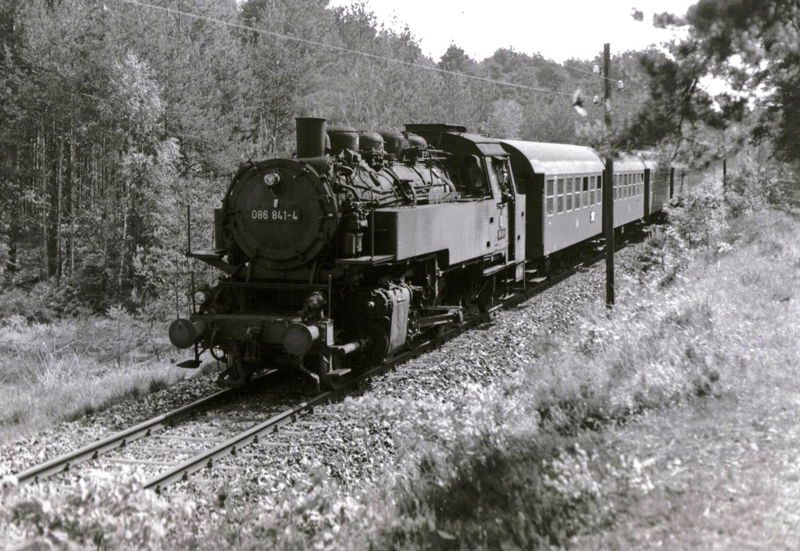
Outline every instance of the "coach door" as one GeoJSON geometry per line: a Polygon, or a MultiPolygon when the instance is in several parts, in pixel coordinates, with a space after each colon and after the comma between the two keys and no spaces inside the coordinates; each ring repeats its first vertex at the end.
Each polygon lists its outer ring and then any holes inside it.
{"type": "Polygon", "coordinates": [[[498,220],[497,231],[497,238],[498,244],[504,238],[508,239],[507,261],[522,260],[524,256],[524,238],[522,230],[525,226],[517,218],[524,215],[524,196],[517,196],[508,158],[502,157],[487,157],[488,170],[494,193],[497,198],[497,216],[498,220]]]}

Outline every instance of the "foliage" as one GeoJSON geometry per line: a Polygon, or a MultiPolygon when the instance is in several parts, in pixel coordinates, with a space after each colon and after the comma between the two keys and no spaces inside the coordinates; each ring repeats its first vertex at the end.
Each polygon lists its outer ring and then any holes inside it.
{"type": "Polygon", "coordinates": [[[739,170],[730,175],[725,184],[725,202],[731,216],[740,216],[764,210],[767,206],[774,206],[782,204],[786,197],[786,191],[782,185],[783,167],[779,166],[775,167],[773,163],[762,163],[748,159],[739,170]]]}
{"type": "MultiPolygon", "coordinates": [[[[364,4],[332,9],[322,0],[195,1],[186,12],[266,31],[262,33],[123,3],[110,5],[92,0],[32,1],[0,0],[2,35],[0,86],[0,174],[0,274],[9,285],[29,287],[38,282],[70,290],[70,299],[98,313],[120,302],[133,309],[166,312],[187,307],[188,272],[184,258],[186,209],[191,207],[196,247],[209,247],[213,211],[233,170],[246,159],[291,155],[294,145],[294,115],[316,115],[363,129],[400,128],[407,122],[446,121],[467,125],[473,132],[544,141],[573,142],[583,140],[575,131],[568,98],[576,88],[600,93],[596,78],[590,76],[592,60],[570,60],[563,66],[541,57],[503,48],[486,60],[472,60],[455,44],[436,62],[425,57],[411,29],[380,23],[364,4]],[[493,84],[484,79],[512,82],[559,93],[537,92],[493,84]],[[312,37],[329,48],[267,34],[312,37]]],[[[626,78],[631,91],[615,99],[619,116],[636,112],[648,77],[638,69],[637,54],[628,52],[615,59],[615,78],[626,78]]],[[[212,272],[198,269],[198,280],[213,277],[212,272]]],[[[602,113],[594,108],[589,118],[597,121],[602,113]]],[[[175,7],[162,0],[155,5],[175,7]]]]}
{"type": "Polygon", "coordinates": [[[672,144],[675,158],[703,163],[714,157],[728,157],[749,138],[756,143],[771,142],[777,159],[797,163],[800,159],[796,147],[800,115],[798,92],[800,81],[800,50],[796,47],[800,22],[800,7],[791,0],[771,0],[763,2],[748,0],[701,0],[690,8],[685,18],[666,13],[654,16],[654,25],[661,27],[689,26],[685,37],[671,45],[668,55],[654,52],[642,58],[644,71],[649,75],[650,97],[632,124],[617,138],[617,144],[638,143],[640,147],[665,141],[672,144]],[[710,76],[723,79],[728,86],[727,91],[711,96],[700,81],[710,76]]]}
{"type": "Polygon", "coordinates": [[[192,373],[170,365],[174,360],[174,349],[164,336],[164,324],[132,315],[122,307],[111,307],[103,317],[83,315],[56,320],[60,315],[45,304],[34,304],[33,299],[41,290],[36,288],[27,294],[15,289],[5,295],[15,307],[24,306],[23,314],[5,313],[0,318],[0,352],[5,360],[0,365],[0,386],[4,399],[0,405],[0,440],[61,421],[76,419],[119,402],[151,393],[192,373]],[[44,312],[32,310],[36,306],[43,308],[44,312]]]}
{"type": "Polygon", "coordinates": [[[65,498],[46,492],[18,498],[9,509],[8,520],[25,527],[26,533],[45,547],[73,544],[90,545],[95,548],[132,549],[172,549],[175,545],[186,546],[197,544],[198,536],[191,530],[186,530],[194,514],[193,504],[187,503],[182,507],[175,507],[161,500],[153,493],[141,492],[142,481],[135,478],[113,484],[103,480],[92,482],[81,480],[74,492],[65,498]]]}
{"type": "Polygon", "coordinates": [[[706,179],[701,184],[686,190],[679,200],[668,206],[665,210],[670,219],[670,227],[666,233],[679,243],[685,243],[688,248],[702,247],[707,251],[715,250],[720,243],[720,239],[727,226],[725,206],[722,183],[711,179],[706,179]]]}

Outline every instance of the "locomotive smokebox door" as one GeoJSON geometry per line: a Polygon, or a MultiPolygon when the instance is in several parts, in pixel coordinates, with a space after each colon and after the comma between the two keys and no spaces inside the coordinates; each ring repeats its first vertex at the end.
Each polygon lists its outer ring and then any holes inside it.
{"type": "Polygon", "coordinates": [[[257,264],[271,270],[291,270],[307,264],[331,242],[338,220],[337,204],[328,186],[311,166],[302,161],[288,160],[270,160],[253,166],[241,175],[232,190],[229,201],[230,231],[241,250],[257,264]]]}

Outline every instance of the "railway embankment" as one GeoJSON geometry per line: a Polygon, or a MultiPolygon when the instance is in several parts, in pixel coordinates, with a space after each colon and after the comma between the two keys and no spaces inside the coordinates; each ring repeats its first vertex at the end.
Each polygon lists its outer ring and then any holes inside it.
{"type": "Polygon", "coordinates": [[[3,509],[16,528],[52,541],[127,547],[272,548],[532,548],[538,544],[620,548],[668,545],[704,548],[715,545],[789,547],[798,525],[791,504],[799,492],[796,469],[798,365],[795,348],[800,332],[796,291],[800,270],[799,220],[790,214],[764,210],[729,222],[704,214],[701,222],[685,211],[675,213],[676,227],[643,246],[620,253],[619,303],[609,315],[599,299],[604,274],[598,266],[547,291],[515,311],[499,314],[493,325],[464,335],[398,369],[337,406],[324,432],[305,442],[302,438],[261,476],[257,466],[227,480],[216,492],[163,498],[135,491],[137,482],[93,482],[59,495],[6,488],[3,509]]]}

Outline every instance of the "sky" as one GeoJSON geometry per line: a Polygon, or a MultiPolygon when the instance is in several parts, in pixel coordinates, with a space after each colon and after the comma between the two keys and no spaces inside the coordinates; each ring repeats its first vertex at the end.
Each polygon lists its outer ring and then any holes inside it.
{"type": "MultiPolygon", "coordinates": [[[[526,54],[541,53],[544,57],[560,62],[570,58],[591,59],[602,52],[604,43],[610,43],[612,55],[627,50],[640,49],[669,40],[672,33],[652,27],[652,14],[667,11],[683,15],[694,0],[415,0],[365,0],[368,7],[377,15],[379,20],[400,29],[407,24],[420,43],[423,51],[437,62],[452,42],[460,47],[473,59],[481,60],[492,55],[498,48],[509,47],[526,54]],[[634,7],[644,13],[644,22],[637,21],[630,15],[634,7]]],[[[330,0],[331,7],[348,5],[361,0],[330,0]]]]}

